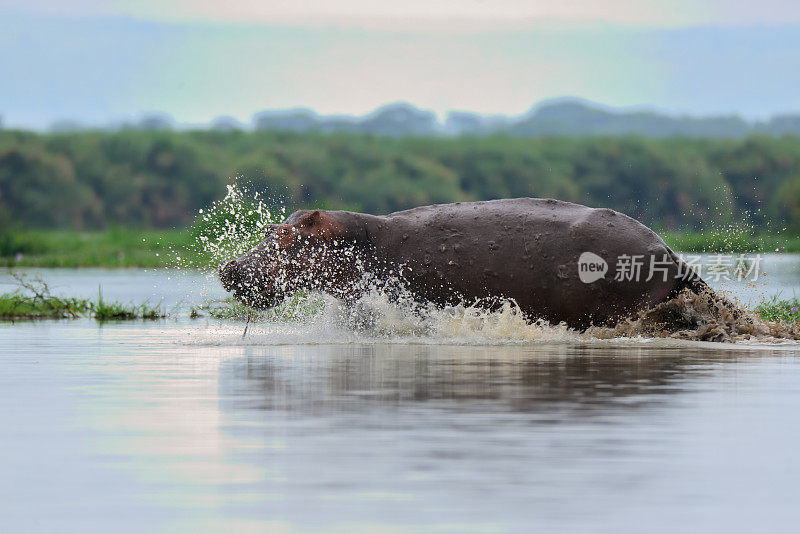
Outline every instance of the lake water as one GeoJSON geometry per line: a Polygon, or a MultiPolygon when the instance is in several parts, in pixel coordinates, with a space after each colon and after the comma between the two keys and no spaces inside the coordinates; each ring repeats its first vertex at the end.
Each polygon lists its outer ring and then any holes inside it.
{"type": "MultiPolygon", "coordinates": [[[[448,335],[354,332],[324,318],[298,323],[256,324],[242,340],[242,324],[206,319],[179,318],[156,322],[98,323],[89,320],[0,323],[0,378],[4,400],[0,405],[0,499],[2,532],[103,531],[414,532],[796,532],[800,494],[800,344],[719,344],[646,339],[591,340],[553,329],[529,336],[505,325],[448,335]]],[[[167,308],[224,295],[213,277],[177,271],[44,270],[40,274],[64,294],[93,296],[100,285],[108,299],[162,301],[167,308]]],[[[764,265],[766,285],[727,287],[744,300],[800,287],[800,258],[782,255],[764,265]]],[[[7,291],[8,273],[0,274],[0,291],[7,291]]]]}

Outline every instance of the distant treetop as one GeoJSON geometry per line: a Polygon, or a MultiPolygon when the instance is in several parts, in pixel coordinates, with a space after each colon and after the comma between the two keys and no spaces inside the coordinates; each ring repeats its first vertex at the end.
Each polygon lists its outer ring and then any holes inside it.
{"type": "MultiPolygon", "coordinates": [[[[501,135],[523,138],[605,136],[631,135],[652,138],[676,137],[711,138],[742,138],[755,134],[779,136],[800,135],[800,114],[777,115],[765,121],[748,121],[736,115],[699,117],[666,113],[644,108],[615,108],[576,98],[560,98],[541,102],[527,112],[517,116],[485,115],[467,111],[450,111],[442,122],[431,110],[424,110],[405,102],[387,104],[365,115],[321,115],[307,108],[262,111],[253,115],[251,124],[245,124],[230,116],[217,117],[208,125],[179,125],[166,113],[147,113],[134,123],[126,122],[104,128],[109,130],[126,129],[154,130],[189,129],[283,131],[299,133],[349,133],[396,137],[450,137],[455,136],[478,137],[501,135]]],[[[88,127],[77,121],[61,120],[52,124],[51,131],[58,132],[84,130],[88,127]]]]}

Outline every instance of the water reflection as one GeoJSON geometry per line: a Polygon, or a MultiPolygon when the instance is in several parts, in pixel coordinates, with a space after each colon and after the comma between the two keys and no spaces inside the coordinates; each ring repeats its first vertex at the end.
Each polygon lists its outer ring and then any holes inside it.
{"type": "MultiPolygon", "coordinates": [[[[687,380],[707,375],[711,367],[752,355],[745,351],[695,351],[679,348],[574,346],[565,344],[529,347],[469,347],[380,345],[273,348],[248,348],[245,357],[224,361],[220,373],[221,397],[230,399],[231,407],[318,413],[367,410],[382,407],[413,405],[449,410],[505,411],[535,414],[552,414],[555,407],[582,413],[602,412],[616,406],[629,408],[661,402],[665,394],[682,392],[687,380]]],[[[765,351],[757,351],[756,356],[763,357],[765,351]]]]}
{"type": "Polygon", "coordinates": [[[9,402],[0,406],[4,458],[0,488],[8,531],[25,531],[34,516],[43,530],[122,530],[217,531],[507,531],[558,530],[572,532],[708,531],[775,530],[793,520],[796,491],[800,363],[796,350],[688,343],[669,346],[662,341],[577,344],[569,343],[504,346],[453,346],[365,344],[275,346],[207,344],[190,328],[195,345],[184,343],[187,331],[173,324],[109,324],[100,329],[91,321],[0,324],[0,373],[9,402]]]}
{"type": "MultiPolygon", "coordinates": [[[[716,351],[688,344],[680,347],[592,346],[556,345],[517,347],[365,346],[247,347],[244,356],[223,361],[219,371],[220,407],[228,434],[251,444],[236,461],[261,466],[274,477],[249,487],[247,491],[281,496],[281,507],[264,506],[302,529],[349,523],[352,528],[390,524],[407,528],[451,525],[452,530],[527,531],[530,527],[624,532],[666,510],[682,512],[663,522],[665,532],[689,524],[712,526],[718,524],[721,509],[730,516],[723,522],[729,532],[737,530],[732,501],[751,491],[779,498],[791,482],[782,465],[793,453],[790,447],[774,447],[798,436],[797,425],[760,425],[754,443],[748,429],[764,420],[764,403],[756,409],[743,405],[761,395],[774,396],[748,382],[749,371],[765,368],[799,372],[793,352],[765,350],[716,351]],[[730,496],[708,482],[741,463],[740,447],[746,447],[757,478],[740,470],[730,496]],[[750,456],[768,442],[775,456],[750,456]],[[770,477],[770,489],[765,490],[760,477],[770,477]],[[300,511],[314,510],[313,518],[300,511]]],[[[777,499],[774,506],[750,513],[780,523],[783,512],[777,499]]]]}

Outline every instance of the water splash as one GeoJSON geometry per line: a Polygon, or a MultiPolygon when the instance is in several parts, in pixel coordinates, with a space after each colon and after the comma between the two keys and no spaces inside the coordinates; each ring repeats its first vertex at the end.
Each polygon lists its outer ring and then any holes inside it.
{"type": "Polygon", "coordinates": [[[222,307],[231,308],[230,304],[218,300],[220,285],[216,269],[220,263],[242,255],[262,240],[269,225],[278,223],[285,219],[287,209],[281,202],[276,202],[256,191],[251,191],[245,186],[235,183],[226,186],[226,196],[204,209],[200,209],[191,230],[188,243],[182,246],[174,245],[169,247],[170,261],[164,270],[168,273],[177,273],[183,270],[206,273],[206,282],[190,289],[186,299],[192,303],[187,309],[191,318],[207,313],[211,307],[230,317],[236,316],[228,309],[223,312],[222,307]],[[198,302],[205,302],[201,307],[198,302]]]}
{"type": "Polygon", "coordinates": [[[375,342],[395,344],[520,345],[534,343],[603,343],[626,344],[656,343],[668,346],[675,343],[708,341],[744,344],[796,343],[800,338],[800,325],[765,321],[718,295],[686,292],[613,326],[596,326],[581,332],[568,328],[564,323],[554,325],[542,320],[529,321],[511,300],[490,308],[477,303],[444,307],[399,300],[376,287],[354,302],[346,303],[329,295],[312,293],[291,299],[257,319],[251,326],[246,339],[241,339],[242,323],[222,322],[198,335],[193,333],[191,343],[245,345],[370,343],[375,342]]]}
{"type": "Polygon", "coordinates": [[[235,184],[229,184],[224,198],[213,203],[209,209],[200,209],[198,219],[193,229],[194,241],[192,248],[198,258],[202,258],[204,265],[192,265],[196,267],[208,267],[215,268],[221,262],[240,256],[264,239],[265,233],[269,225],[279,223],[286,218],[286,207],[281,204],[277,205],[257,192],[250,192],[246,187],[235,184]]]}
{"type": "MultiPolygon", "coordinates": [[[[595,326],[581,333],[562,324],[552,325],[543,320],[527,318],[513,301],[488,304],[478,302],[442,307],[417,302],[394,280],[378,280],[364,276],[359,287],[360,298],[346,302],[314,291],[296,293],[273,309],[257,312],[246,341],[241,341],[241,325],[224,321],[245,318],[247,309],[227,301],[216,304],[218,313],[211,314],[223,320],[218,330],[200,338],[204,342],[249,343],[256,344],[365,342],[499,344],[539,342],[582,342],[623,339],[640,343],[660,339],[729,342],[774,342],[800,339],[800,325],[764,321],[718,293],[696,294],[687,292],[612,326],[595,326]]],[[[184,261],[180,265],[215,270],[217,264],[242,255],[263,240],[267,227],[286,219],[285,206],[274,208],[268,200],[238,185],[230,185],[224,198],[201,212],[195,229],[196,251],[206,264],[199,265],[184,261]]],[[[219,284],[214,274],[212,284],[219,284]]]]}

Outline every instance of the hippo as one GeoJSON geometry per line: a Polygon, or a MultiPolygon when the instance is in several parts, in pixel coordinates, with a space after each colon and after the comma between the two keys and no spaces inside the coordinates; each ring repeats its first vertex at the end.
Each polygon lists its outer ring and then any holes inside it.
{"type": "Polygon", "coordinates": [[[686,288],[699,292],[708,287],[652,230],[630,217],[610,209],[590,207],[552,199],[518,198],[424,206],[379,216],[346,211],[298,210],[281,224],[269,226],[265,240],[244,255],[219,266],[219,277],[225,289],[250,306],[265,308],[276,306],[283,298],[301,290],[318,290],[352,302],[372,285],[390,282],[418,302],[440,306],[477,303],[490,307],[512,300],[530,321],[542,319],[554,324],[563,323],[575,329],[611,324],[670,299],[686,288]]]}

